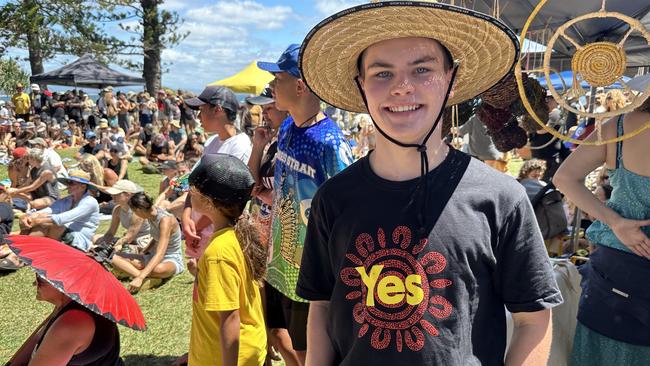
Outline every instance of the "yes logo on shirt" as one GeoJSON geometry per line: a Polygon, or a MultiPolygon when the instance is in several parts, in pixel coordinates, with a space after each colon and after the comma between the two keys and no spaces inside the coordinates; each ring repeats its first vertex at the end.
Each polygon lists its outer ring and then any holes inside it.
{"type": "Polygon", "coordinates": [[[370,336],[371,346],[376,349],[386,349],[392,345],[399,353],[406,347],[412,351],[420,351],[424,346],[427,335],[440,336],[434,321],[448,318],[453,311],[453,307],[449,301],[434,292],[452,285],[452,281],[444,278],[437,278],[447,266],[447,259],[436,251],[424,252],[429,242],[425,239],[412,243],[412,232],[407,226],[397,226],[388,241],[382,227],[377,230],[376,240],[369,233],[362,233],[357,237],[354,247],[356,253],[347,253],[346,258],[352,265],[342,269],[340,276],[344,284],[351,288],[345,299],[355,302],[353,309],[353,318],[360,326],[358,337],[370,336]]]}

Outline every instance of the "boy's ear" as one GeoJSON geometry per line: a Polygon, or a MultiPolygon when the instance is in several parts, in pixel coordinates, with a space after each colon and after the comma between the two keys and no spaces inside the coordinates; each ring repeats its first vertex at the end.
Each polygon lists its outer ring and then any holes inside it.
{"type": "Polygon", "coordinates": [[[309,92],[309,90],[305,82],[301,79],[297,79],[296,87],[296,91],[298,95],[303,95],[304,93],[309,92]]]}

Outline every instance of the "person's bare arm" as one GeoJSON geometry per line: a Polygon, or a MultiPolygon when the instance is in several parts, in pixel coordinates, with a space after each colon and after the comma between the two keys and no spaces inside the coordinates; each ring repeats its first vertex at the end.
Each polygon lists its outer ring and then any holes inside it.
{"type": "Polygon", "coordinates": [[[306,361],[306,366],[329,365],[333,364],[334,360],[334,353],[329,336],[327,332],[327,317],[330,301],[312,301],[310,304],[307,326],[307,343],[310,345],[307,350],[306,361]]]}
{"type": "Polygon", "coordinates": [[[24,193],[32,192],[47,182],[54,181],[54,173],[49,170],[45,170],[35,181],[28,185],[24,187],[20,188],[9,188],[6,192],[13,196],[24,193]]]}
{"type": "Polygon", "coordinates": [[[167,188],[163,189],[163,184],[162,182],[160,183],[159,192],[160,192],[158,196],[155,200],[154,202],[154,206],[158,206],[165,200],[169,193],[172,188],[169,185],[167,188]]]}
{"type": "Polygon", "coordinates": [[[88,347],[95,333],[95,322],[89,314],[79,310],[70,310],[57,319],[47,332],[37,351],[32,358],[28,365],[31,366],[63,366],[67,365],[73,356],[88,347]]]}
{"type": "Polygon", "coordinates": [[[175,222],[175,218],[168,216],[162,218],[160,224],[160,237],[152,239],[157,241],[156,251],[154,255],[150,261],[147,265],[141,272],[139,277],[144,280],[162,260],[167,250],[172,231],[174,227],[175,222]]]}
{"type": "Polygon", "coordinates": [[[132,216],[130,225],[127,231],[123,237],[119,239],[116,245],[121,245],[133,242],[139,232],[141,228],[144,223],[144,219],[141,218],[134,214],[132,216]]]}
{"type": "Polygon", "coordinates": [[[527,312],[512,313],[514,324],[512,339],[506,358],[505,366],[539,366],[546,365],[549,357],[552,338],[551,309],[546,309],[541,311],[525,313],[527,312]]]}
{"type": "Polygon", "coordinates": [[[237,366],[238,362],[239,341],[240,329],[240,318],[238,310],[233,310],[229,311],[219,311],[220,321],[221,345],[222,353],[221,357],[223,366],[237,366]]]}
{"type": "Polygon", "coordinates": [[[271,138],[271,131],[266,127],[257,127],[254,132],[252,151],[248,162],[248,166],[257,184],[261,184],[260,171],[261,161],[263,157],[265,146],[270,142],[271,138]]]}
{"type": "Polygon", "coordinates": [[[191,217],[192,209],[191,199],[191,195],[188,195],[185,203],[185,207],[183,210],[181,221],[182,223],[183,231],[186,237],[195,241],[201,239],[197,234],[196,224],[194,222],[191,217]]]}
{"type": "MultiPolygon", "coordinates": [[[[553,182],[557,188],[579,207],[593,217],[607,225],[611,228],[619,240],[636,254],[650,259],[650,239],[641,231],[641,227],[650,225],[650,220],[641,221],[625,219],[598,199],[584,184],[584,179],[588,174],[607,161],[608,148],[615,149],[616,144],[604,145],[586,145],[582,144],[564,161],[553,178],[553,182]]],[[[608,139],[616,136],[616,120],[611,120],[603,125],[603,138],[608,139]]],[[[598,132],[594,131],[587,139],[587,141],[596,141],[598,132]]]]}
{"type": "Polygon", "coordinates": [[[124,159],[122,159],[121,167],[120,172],[118,176],[118,180],[122,180],[127,173],[128,169],[128,160],[124,159]]]}
{"type": "Polygon", "coordinates": [[[117,231],[120,222],[119,218],[119,214],[120,206],[118,205],[116,206],[115,206],[112,212],[111,222],[109,228],[103,237],[104,240],[108,240],[110,242],[114,236],[117,231]]]}

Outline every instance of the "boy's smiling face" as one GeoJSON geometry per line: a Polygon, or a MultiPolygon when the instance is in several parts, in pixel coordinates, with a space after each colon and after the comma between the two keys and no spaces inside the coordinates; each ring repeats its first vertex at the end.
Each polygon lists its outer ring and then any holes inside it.
{"type": "Polygon", "coordinates": [[[410,37],[389,40],[376,43],[367,48],[361,57],[359,80],[366,97],[369,111],[376,123],[390,136],[404,143],[420,143],[431,128],[442,106],[451,77],[452,71],[442,46],[437,41],[427,38],[410,37]]]}

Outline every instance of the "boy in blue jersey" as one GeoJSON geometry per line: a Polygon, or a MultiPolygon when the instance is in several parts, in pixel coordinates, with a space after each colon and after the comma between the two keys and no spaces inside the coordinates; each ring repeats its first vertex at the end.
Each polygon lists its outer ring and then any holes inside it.
{"type": "Polygon", "coordinates": [[[306,327],[308,302],[298,297],[295,293],[306,229],[309,216],[311,199],[320,185],[346,167],[352,162],[352,154],[344,136],[334,121],[320,111],[320,101],[307,87],[303,81],[298,68],[299,45],[289,45],[277,63],[259,62],[258,67],[272,73],[275,77],[271,84],[276,107],[280,110],[288,111],[290,115],[279,128],[274,183],[272,223],[272,236],[273,252],[268,271],[266,291],[268,327],[272,329],[287,329],[299,363],[304,364],[306,345],[306,327]]]}

